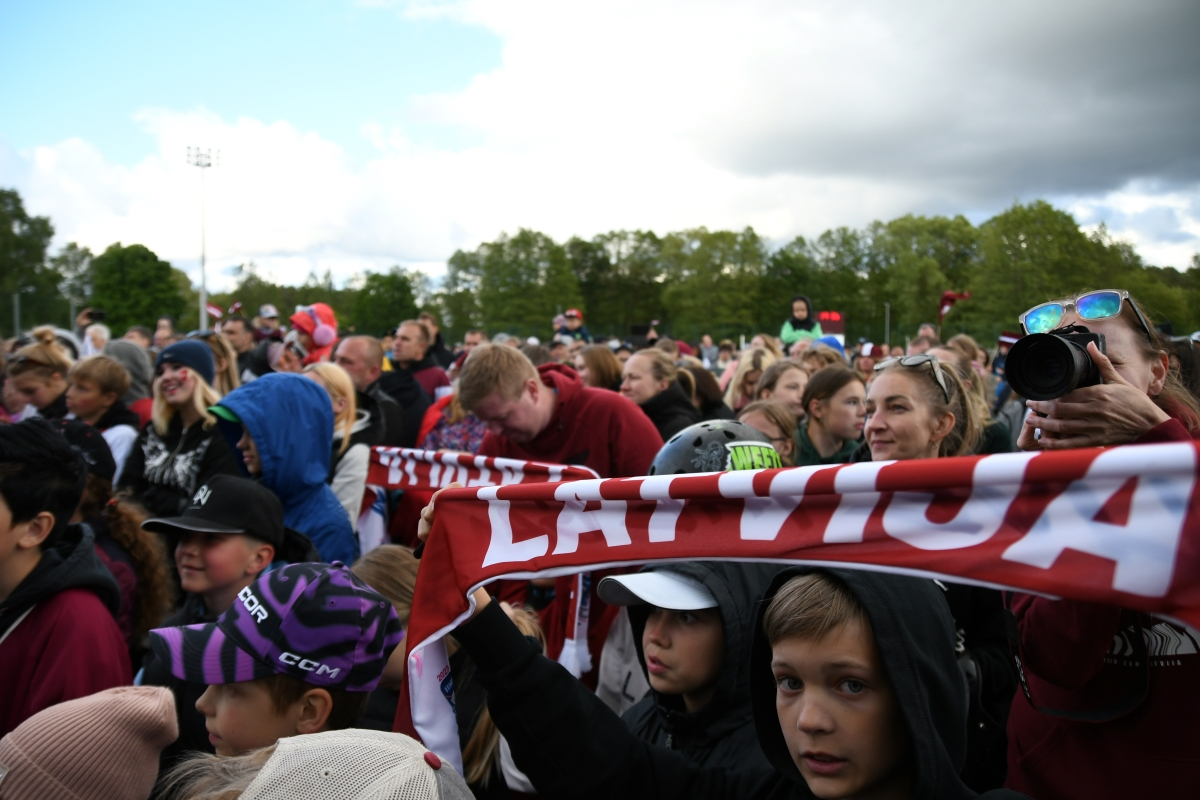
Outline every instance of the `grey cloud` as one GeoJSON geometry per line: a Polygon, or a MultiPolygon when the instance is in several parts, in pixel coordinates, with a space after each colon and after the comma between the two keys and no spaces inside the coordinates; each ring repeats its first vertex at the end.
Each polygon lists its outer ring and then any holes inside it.
{"type": "Polygon", "coordinates": [[[1101,193],[1140,179],[1152,179],[1165,189],[1196,184],[1200,174],[1200,6],[1195,0],[1149,0],[1138,3],[1017,3],[985,10],[959,3],[920,15],[882,5],[870,11],[892,37],[874,61],[871,52],[858,52],[862,62],[830,76],[826,63],[802,61],[780,112],[766,125],[760,116],[748,130],[730,123],[700,145],[720,164],[742,173],[852,176],[919,185],[929,194],[952,197],[959,204],[986,205],[1029,196],[1101,193]]]}

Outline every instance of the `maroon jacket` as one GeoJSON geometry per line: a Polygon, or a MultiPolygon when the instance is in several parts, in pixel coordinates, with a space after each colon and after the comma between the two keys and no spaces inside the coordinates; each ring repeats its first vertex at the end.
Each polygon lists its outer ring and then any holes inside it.
{"type": "MultiPolygon", "coordinates": [[[[1008,724],[1008,774],[1006,786],[1036,798],[1169,797],[1196,796],[1200,763],[1200,632],[1143,614],[1141,618],[1149,659],[1149,691],[1139,706],[1129,714],[1108,723],[1083,722],[1047,715],[1033,708],[1020,690],[1014,697],[1008,724]]],[[[1134,612],[1110,606],[1016,594],[1013,606],[1020,633],[1027,681],[1034,700],[1041,707],[1073,711],[1102,711],[1127,698],[1142,668],[1133,654],[1134,612]]],[[[1141,436],[1139,443],[1192,440],[1185,426],[1172,419],[1141,436]]]]}
{"type": "Polygon", "coordinates": [[[132,682],[128,648],[112,615],[121,600],[115,582],[96,556],[91,532],[72,524],[58,545],[44,553],[40,564],[0,606],[0,636],[9,631],[0,646],[0,737],[9,732],[29,717],[50,706],[132,682]]]}
{"type": "MultiPolygon", "coordinates": [[[[539,436],[522,445],[488,432],[479,451],[479,455],[587,466],[604,478],[641,476],[646,474],[663,442],[655,426],[635,403],[609,390],[585,387],[574,370],[560,364],[547,364],[538,368],[542,382],[557,391],[557,406],[551,421],[539,436]]],[[[583,682],[594,690],[601,649],[618,609],[607,605],[596,595],[596,587],[604,576],[628,571],[620,569],[593,573],[588,635],[593,669],[582,677],[583,682]]],[[[541,622],[547,638],[547,656],[557,660],[566,638],[574,576],[556,578],[554,601],[542,611],[541,622]]]]}

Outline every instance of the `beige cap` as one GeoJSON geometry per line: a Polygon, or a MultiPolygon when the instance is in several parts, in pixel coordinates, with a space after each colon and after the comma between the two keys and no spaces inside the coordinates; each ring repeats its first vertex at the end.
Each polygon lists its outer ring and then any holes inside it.
{"type": "Polygon", "coordinates": [[[451,766],[408,736],[371,730],[349,729],[279,739],[272,756],[242,795],[240,800],[473,800],[473,796],[464,780],[451,766]]]}
{"type": "Polygon", "coordinates": [[[117,687],[53,706],[25,720],[0,741],[0,800],[31,798],[45,800],[147,800],[156,780],[161,750],[179,737],[173,693],[163,687],[117,687]]]}

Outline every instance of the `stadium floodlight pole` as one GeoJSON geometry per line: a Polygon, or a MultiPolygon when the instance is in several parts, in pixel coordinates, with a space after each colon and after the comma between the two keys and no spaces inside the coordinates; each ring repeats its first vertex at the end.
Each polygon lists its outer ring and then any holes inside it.
{"type": "Polygon", "coordinates": [[[206,242],[205,219],[205,170],[219,163],[220,150],[214,151],[208,148],[188,147],[187,152],[187,159],[189,164],[201,168],[201,254],[200,265],[201,269],[199,299],[199,330],[204,331],[208,330],[208,320],[206,278],[206,242]]]}

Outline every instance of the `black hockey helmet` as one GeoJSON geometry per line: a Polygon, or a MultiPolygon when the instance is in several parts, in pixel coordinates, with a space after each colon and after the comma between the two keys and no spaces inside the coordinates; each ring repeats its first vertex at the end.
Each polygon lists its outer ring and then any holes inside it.
{"type": "Polygon", "coordinates": [[[746,424],[731,420],[713,420],[695,424],[681,431],[664,444],[656,456],[649,470],[649,476],[727,471],[781,467],[782,463],[767,436],[746,424]]]}

